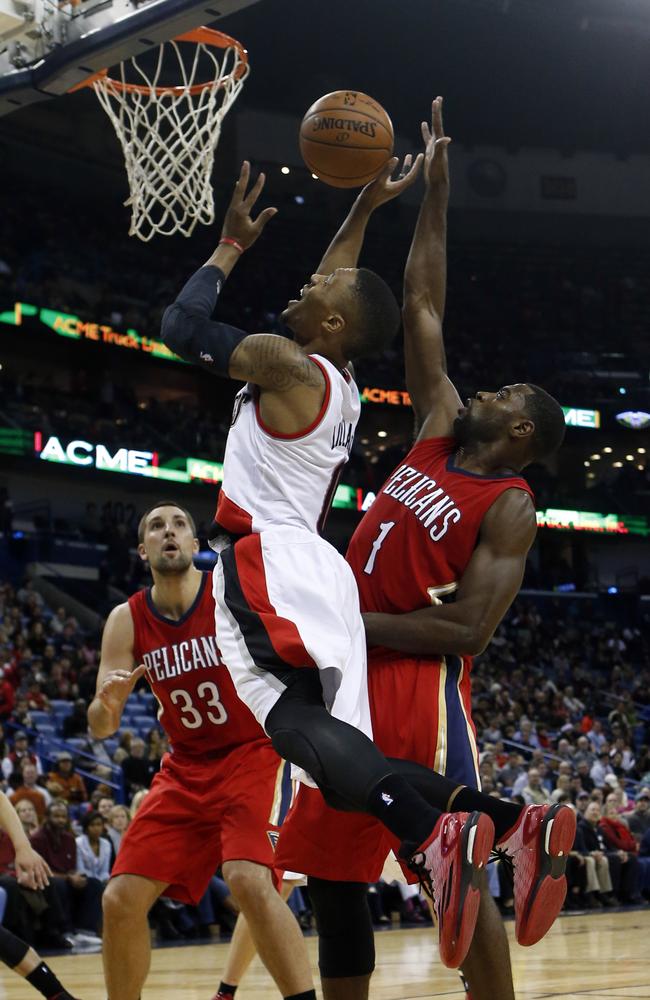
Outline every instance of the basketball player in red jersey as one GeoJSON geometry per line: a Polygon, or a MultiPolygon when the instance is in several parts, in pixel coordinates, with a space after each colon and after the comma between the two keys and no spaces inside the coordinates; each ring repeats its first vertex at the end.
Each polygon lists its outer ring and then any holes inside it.
{"type": "MultiPolygon", "coordinates": [[[[466,808],[479,782],[475,732],[471,719],[470,656],[484,649],[520,587],[526,559],[537,528],[531,490],[519,473],[528,463],[558,448],[565,434],[561,407],[541,389],[521,383],[493,392],[479,392],[464,408],[446,372],[441,322],[446,284],[445,234],[448,191],[447,140],[442,127],[441,98],[434,102],[432,131],[424,125],[426,189],[405,273],[404,322],[407,384],[421,429],[415,447],[389,478],[353,536],[347,556],[358,584],[369,646],[368,678],[374,738],[387,757],[408,757],[453,779],[459,788],[446,807],[466,808]],[[441,603],[454,594],[454,604],[441,603]]],[[[365,899],[365,883],[377,881],[392,843],[380,825],[370,818],[333,812],[312,789],[301,787],[279,840],[279,863],[297,865],[310,876],[310,893],[325,946],[321,946],[321,972],[326,1000],[367,997],[369,976],[373,968],[372,929],[365,899]],[[344,848],[351,842],[359,846],[353,854],[344,848]]],[[[575,819],[568,807],[530,807],[513,813],[515,806],[494,800],[498,844],[515,859],[516,938],[524,945],[540,939],[557,915],[566,893],[565,860],[573,841],[575,819]]],[[[474,942],[462,966],[474,1000],[510,1000],[514,997],[506,935],[485,881],[474,942]]],[[[358,236],[342,249],[352,261],[360,245],[358,236]]]]}
{"type": "MultiPolygon", "coordinates": [[[[245,162],[228,209],[219,245],[205,266],[195,273],[163,314],[162,338],[173,351],[219,375],[247,381],[238,394],[227,445],[216,519],[226,538],[213,576],[220,650],[239,694],[263,726],[280,754],[299,768],[303,779],[316,785],[331,806],[372,815],[390,831],[402,854],[434,891],[442,958],[449,967],[459,966],[471,942],[480,898],[478,880],[495,839],[491,814],[509,814],[512,827],[521,810],[467,789],[413,762],[385,758],[369,738],[371,729],[366,680],[366,650],[356,585],[348,564],[319,536],[341,469],[347,458],[361,407],[347,361],[382,350],[396,334],[400,313],[391,291],[376,274],[336,261],[338,241],[325,256],[318,271],[283,314],[295,340],[265,334],[253,335],[210,319],[223,283],[242,253],[255,242],[275,209],[265,209],[254,221],[250,215],[265,183],[262,174],[248,192],[249,166],[245,162]],[[455,795],[457,813],[442,812],[455,795]]],[[[400,182],[390,182],[393,160],[377,181],[362,192],[338,236],[345,242],[349,231],[364,230],[370,212],[414,179],[422,157],[400,182]]],[[[359,852],[353,842],[345,850],[359,852]]]]}
{"type": "Polygon", "coordinates": [[[146,676],[160,706],[158,716],[172,747],[123,840],[104,897],[104,967],[109,1000],[138,1000],[150,965],[149,909],[162,893],[196,906],[218,866],[245,916],[259,954],[284,997],[316,1000],[302,935],[295,918],[273,885],[274,843],[277,838],[283,764],[246,706],[240,701],[218,653],[210,575],[195,568],[192,557],[199,550],[193,522],[186,509],[165,500],[145,513],[139,525],[139,556],[150,565],[154,585],[137,593],[111,612],[104,631],[96,696],[88,711],[90,729],[97,738],[106,738],[118,729],[125,702],[140,677],[146,676]]]}

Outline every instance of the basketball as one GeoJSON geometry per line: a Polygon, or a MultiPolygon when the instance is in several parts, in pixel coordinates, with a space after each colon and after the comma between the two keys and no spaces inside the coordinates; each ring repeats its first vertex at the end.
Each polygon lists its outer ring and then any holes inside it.
{"type": "Polygon", "coordinates": [[[394,133],[390,118],[382,106],[367,95],[359,92],[342,90],[327,94],[314,103],[305,114],[300,127],[300,148],[303,159],[310,170],[326,183],[334,187],[349,188],[362,186],[376,177],[393,153],[394,133]]]}

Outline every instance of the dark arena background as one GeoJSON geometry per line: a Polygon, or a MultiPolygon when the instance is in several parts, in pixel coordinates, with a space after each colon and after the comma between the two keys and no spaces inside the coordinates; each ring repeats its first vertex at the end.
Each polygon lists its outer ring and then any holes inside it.
{"type": "MultiPolygon", "coordinates": [[[[356,194],[317,181],[299,158],[298,131],[304,111],[324,93],[349,87],[372,95],[393,118],[396,156],[421,150],[420,126],[437,94],[443,95],[451,174],[445,338],[449,373],[463,398],[525,380],[542,386],[562,403],[568,430],[559,454],[524,471],[535,495],[538,529],[522,588],[489,646],[473,663],[472,696],[483,790],[536,803],[566,801],[582,816],[594,800],[627,831],[626,846],[607,844],[612,884],[589,892],[579,849],[569,861],[569,892],[563,913],[541,944],[525,950],[514,942],[511,889],[501,866],[491,866],[491,888],[509,928],[517,1000],[554,997],[632,1000],[650,996],[650,463],[650,4],[645,0],[333,0],[281,0],[205,5],[202,20],[238,39],[248,51],[251,73],[224,123],[214,162],[215,223],[197,226],[190,238],[157,235],[148,243],[129,236],[130,205],[123,155],[113,129],[92,91],[40,85],[13,101],[6,84],[12,31],[44,11],[42,0],[0,0],[0,102],[0,548],[0,751],[5,794],[38,805],[20,818],[34,836],[50,798],[65,798],[75,837],[89,808],[98,806],[117,846],[135,795],[149,786],[167,748],[148,685],[142,680],[127,702],[119,732],[102,742],[89,735],[85,709],[94,696],[103,623],[113,607],[151,582],[136,549],[139,518],[160,498],[175,500],[194,515],[201,547],[195,565],[207,571],[215,562],[207,541],[222,476],[225,443],[237,385],[181,363],[160,341],[160,316],[186,280],[212,253],[241,160],[268,174],[262,202],[280,211],[228,282],[220,298],[218,318],[251,332],[280,332],[280,312],[311,275],[356,194]],[[61,754],[71,753],[78,781],[61,774],[61,754]],[[25,756],[38,767],[35,779],[19,766],[25,756]]],[[[406,389],[401,334],[385,354],[357,365],[362,414],[351,453],[324,534],[341,552],[383,483],[412,445],[414,421],[406,389]]],[[[200,908],[158,902],[150,917],[154,964],[143,997],[207,1000],[218,988],[237,907],[217,880],[200,908]]],[[[458,976],[441,965],[428,911],[421,898],[388,878],[369,888],[378,960],[370,994],[380,999],[465,997],[458,976]]],[[[46,906],[17,904],[12,844],[1,835],[0,921],[39,950],[76,997],[106,998],[101,965],[101,917],[61,930],[46,906]]],[[[401,301],[402,275],[422,191],[421,181],[372,217],[361,261],[384,275],[401,301]]],[[[307,940],[317,977],[315,931],[308,891],[298,888],[289,900],[307,940]]],[[[237,996],[265,1000],[278,992],[257,958],[237,996]]],[[[139,4],[84,1],[58,6],[72,20],[90,7],[109,11],[100,30],[139,4]]],[[[33,986],[2,966],[0,998],[35,997],[33,986]]]]}

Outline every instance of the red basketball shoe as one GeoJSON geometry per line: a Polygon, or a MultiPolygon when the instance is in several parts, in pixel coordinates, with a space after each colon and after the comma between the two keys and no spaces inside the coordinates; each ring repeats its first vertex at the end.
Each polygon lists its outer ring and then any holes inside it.
{"type": "Polygon", "coordinates": [[[480,812],[466,813],[444,813],[439,819],[430,837],[415,853],[410,866],[422,877],[424,887],[432,893],[438,923],[441,960],[448,968],[457,968],[465,958],[473,937],[480,901],[479,874],[486,866],[495,837],[494,824],[490,818],[480,812]]]}
{"type": "Polygon", "coordinates": [[[521,945],[528,946],[535,944],[546,934],[562,908],[567,893],[566,872],[567,857],[573,846],[576,828],[576,816],[566,804],[550,805],[530,805],[523,810],[517,824],[497,845],[498,850],[505,851],[512,861],[514,870],[515,932],[517,940],[521,945]]]}

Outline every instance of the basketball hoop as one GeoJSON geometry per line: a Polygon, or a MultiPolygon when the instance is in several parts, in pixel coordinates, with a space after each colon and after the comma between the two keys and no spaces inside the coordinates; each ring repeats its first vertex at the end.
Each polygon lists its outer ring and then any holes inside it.
{"type": "Polygon", "coordinates": [[[200,27],[160,44],[154,67],[144,68],[148,54],[133,57],[119,64],[121,77],[114,79],[104,69],[71,89],[91,86],[112,123],[123,149],[130,191],[126,204],[131,206],[132,215],[129,234],[148,242],[154,235],[191,234],[197,223],[210,224],[214,219],[214,206],[211,182],[214,154],[219,138],[223,119],[239,94],[250,68],[246,51],[238,41],[216,30],[200,27]]]}

